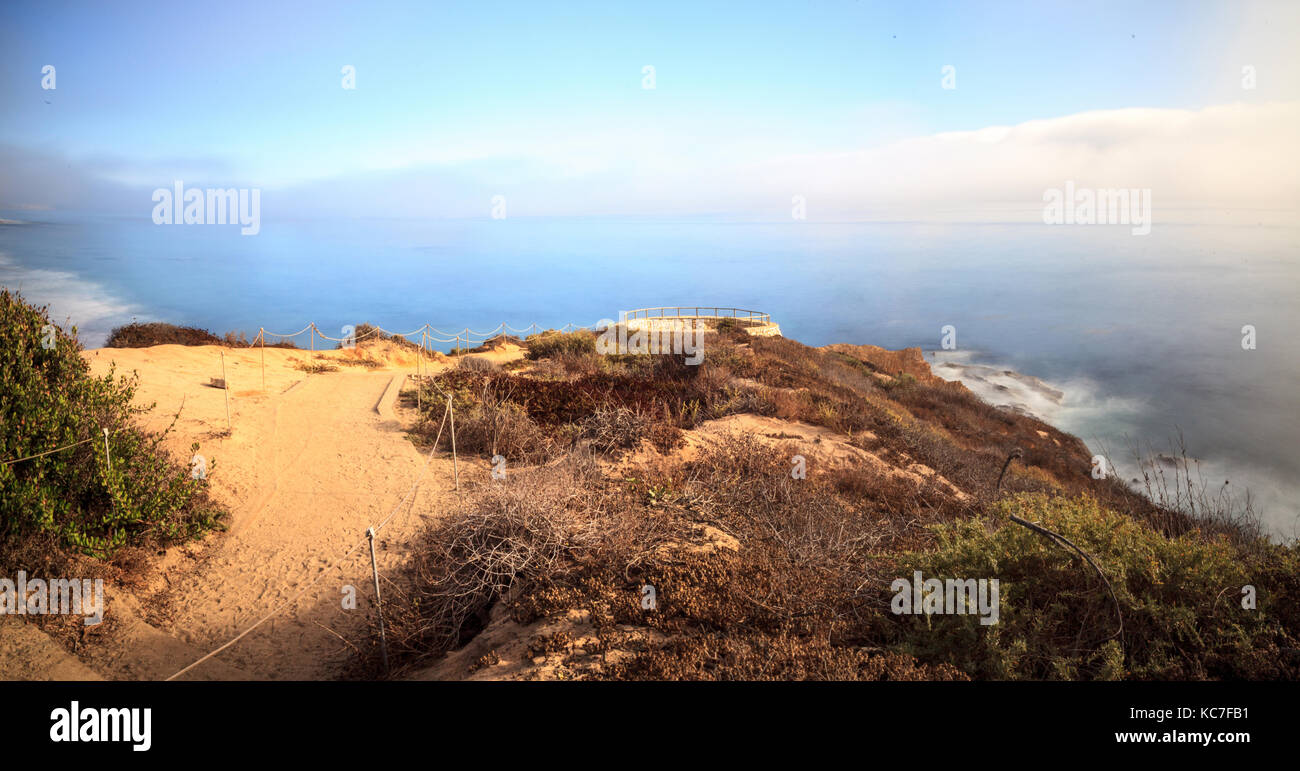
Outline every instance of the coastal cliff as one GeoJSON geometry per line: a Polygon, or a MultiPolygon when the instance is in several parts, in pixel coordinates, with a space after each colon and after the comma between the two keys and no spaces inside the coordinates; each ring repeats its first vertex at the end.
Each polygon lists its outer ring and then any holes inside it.
{"type": "MultiPolygon", "coordinates": [[[[165,405],[123,420],[102,458],[97,424],[67,423],[89,437],[60,465],[39,457],[6,467],[4,569],[100,575],[108,587],[104,624],[85,632],[65,618],[29,617],[23,633],[0,636],[11,676],[50,677],[86,669],[106,678],[324,679],[383,676],[438,679],[1119,679],[1295,678],[1300,565],[1295,546],[1270,543],[1246,522],[1164,508],[1096,469],[1083,442],[1025,413],[995,407],[931,371],[919,350],[840,344],[819,348],[724,328],[703,337],[702,356],[598,354],[594,333],[545,331],[524,339],[500,337],[458,355],[433,354],[379,335],[340,349],[255,348],[236,338],[82,351],[69,341],[49,353],[33,336],[48,320],[7,300],[5,414],[57,418],[68,400],[26,384],[57,372],[71,383],[111,383],[119,371],[135,372],[131,387],[95,396],[137,409],[165,405]],[[383,523],[378,569],[396,590],[383,600],[390,670],[380,669],[376,617],[339,607],[338,586],[369,586],[371,565],[346,549],[374,523],[383,523]],[[931,580],[990,587],[966,613],[931,597],[931,580]],[[137,513],[118,530],[77,531],[128,505],[137,513]],[[12,490],[52,512],[46,521],[28,517],[12,490]],[[246,626],[274,607],[295,609],[272,624],[246,626]],[[32,643],[34,629],[78,661],[32,643]],[[204,654],[238,633],[240,639],[214,659],[204,654]],[[94,488],[106,483],[116,497],[107,509],[94,488]],[[77,470],[109,466],[108,477],[77,470]]],[[[32,417],[6,426],[7,440],[21,456],[45,444],[32,417]]]]}

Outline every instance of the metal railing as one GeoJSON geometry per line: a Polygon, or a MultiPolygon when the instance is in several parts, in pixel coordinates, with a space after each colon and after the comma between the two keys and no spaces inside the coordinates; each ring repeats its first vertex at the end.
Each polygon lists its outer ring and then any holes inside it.
{"type": "Polygon", "coordinates": [[[771,323],[770,315],[757,311],[728,307],[696,306],[664,306],[630,310],[621,312],[624,321],[639,319],[652,319],[656,318],[671,319],[697,318],[706,319],[735,319],[747,324],[758,325],[771,323]]]}

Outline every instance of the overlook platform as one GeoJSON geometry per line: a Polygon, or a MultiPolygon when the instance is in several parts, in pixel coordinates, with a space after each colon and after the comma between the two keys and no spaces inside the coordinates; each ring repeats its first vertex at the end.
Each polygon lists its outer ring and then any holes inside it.
{"type": "Polygon", "coordinates": [[[752,336],[781,336],[780,326],[772,322],[769,314],[757,311],[728,307],[684,306],[663,306],[624,311],[620,312],[621,320],[630,329],[662,330],[675,328],[685,321],[698,321],[712,328],[725,321],[736,324],[752,336]]]}

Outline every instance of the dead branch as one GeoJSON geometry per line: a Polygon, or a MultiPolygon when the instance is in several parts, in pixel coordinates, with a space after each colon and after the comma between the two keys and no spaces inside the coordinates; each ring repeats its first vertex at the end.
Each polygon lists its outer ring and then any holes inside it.
{"type": "MultiPolygon", "coordinates": [[[[1009,515],[1010,520],[1046,537],[1059,545],[1066,547],[1074,551],[1091,565],[1106,587],[1114,605],[1118,622],[1118,631],[1110,637],[1119,637],[1122,651],[1125,646],[1123,620],[1120,604],[1111,584],[1106,576],[1093,557],[1071,541],[1058,533],[1014,515],[1009,515]]],[[[1013,458],[1022,457],[1023,453],[1019,448],[1015,448],[1008,456],[998,480],[998,488],[999,492],[1002,479],[1013,458]]]]}

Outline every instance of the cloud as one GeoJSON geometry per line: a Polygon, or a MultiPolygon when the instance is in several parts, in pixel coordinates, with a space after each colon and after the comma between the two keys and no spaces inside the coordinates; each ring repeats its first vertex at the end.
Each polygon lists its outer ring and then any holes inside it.
{"type": "Polygon", "coordinates": [[[1086,112],[1058,118],[920,137],[854,152],[786,157],[757,162],[744,171],[745,187],[798,192],[808,197],[810,213],[820,205],[837,214],[869,213],[872,209],[907,210],[920,214],[946,209],[1021,208],[1030,213],[1041,212],[1042,192],[1071,180],[1079,187],[1152,189],[1156,207],[1207,207],[1295,209],[1300,201],[1300,170],[1294,138],[1300,130],[1300,104],[1226,105],[1197,110],[1131,109],[1086,112]]]}
{"type": "MultiPolygon", "coordinates": [[[[1196,110],[1139,108],[1088,112],[1018,124],[908,138],[865,149],[783,155],[771,151],[771,145],[706,147],[688,135],[593,135],[572,137],[551,149],[534,146],[528,156],[421,165],[377,175],[363,175],[367,201],[396,216],[411,216],[415,209],[429,216],[486,216],[490,195],[506,194],[514,215],[671,215],[717,213],[788,219],[793,195],[805,196],[810,219],[945,218],[1007,218],[1041,222],[1043,191],[1073,181],[1077,188],[1151,188],[1158,220],[1195,220],[1211,209],[1285,210],[1291,217],[1300,202],[1300,170],[1294,138],[1300,131],[1300,102],[1257,105],[1229,104],[1196,110]]],[[[352,183],[322,182],[335,202],[352,183]]]]}
{"type": "Polygon", "coordinates": [[[0,144],[0,167],[5,171],[0,176],[0,208],[42,210],[54,208],[81,208],[123,197],[120,187],[104,178],[95,165],[67,158],[55,152],[0,144]]]}
{"type": "MultiPolygon", "coordinates": [[[[805,197],[809,219],[890,219],[894,218],[1041,221],[1043,191],[1072,181],[1077,188],[1150,188],[1157,221],[1199,221],[1227,210],[1274,210],[1291,219],[1300,204],[1300,160],[1293,137],[1300,135],[1300,102],[1218,105],[1195,110],[1142,108],[1093,111],[1017,124],[905,138],[867,148],[782,154],[780,142],[728,141],[723,131],[674,129],[604,130],[591,125],[550,144],[541,135],[513,145],[502,140],[409,154],[412,162],[402,166],[403,153],[395,147],[376,168],[285,186],[264,185],[264,217],[487,217],[495,194],[507,196],[510,216],[659,215],[721,214],[788,220],[793,195],[805,197]]],[[[120,159],[77,164],[53,155],[0,147],[0,157],[14,170],[0,186],[0,203],[76,206],[149,214],[149,190],[177,178],[150,161],[137,168],[120,159]],[[141,187],[115,185],[111,180],[130,180],[141,187]]],[[[225,181],[230,172],[217,164],[196,162],[185,182],[196,185],[257,186],[257,174],[244,172],[241,180],[225,181]]]]}

